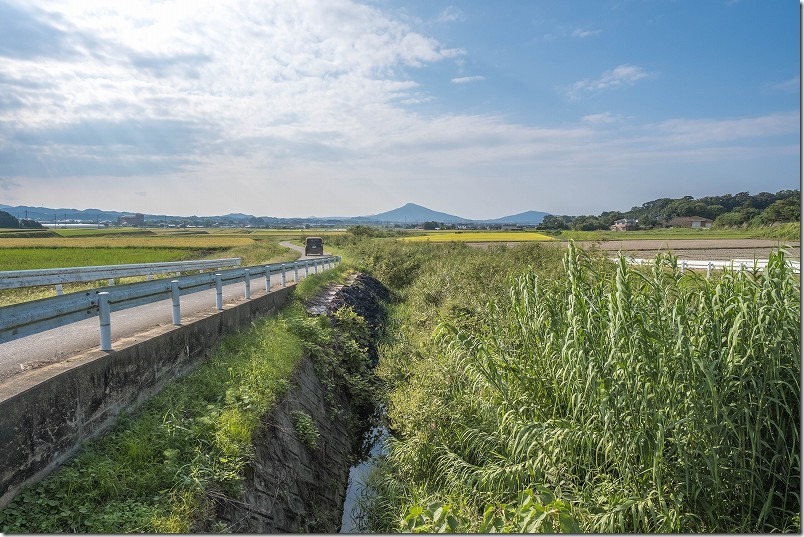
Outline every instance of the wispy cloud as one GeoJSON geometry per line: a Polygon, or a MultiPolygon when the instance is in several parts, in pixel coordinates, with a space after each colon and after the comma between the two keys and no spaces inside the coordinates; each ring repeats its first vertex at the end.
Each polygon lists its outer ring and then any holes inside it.
{"type": "Polygon", "coordinates": [[[769,139],[777,136],[794,134],[800,130],[799,114],[795,112],[770,114],[764,116],[730,119],[674,119],[663,122],[655,126],[655,135],[661,138],[663,144],[704,146],[744,140],[769,139]]]}
{"type": "Polygon", "coordinates": [[[613,114],[609,112],[605,112],[603,113],[599,113],[586,115],[581,118],[584,122],[591,124],[610,124],[619,122],[623,120],[622,116],[617,114],[613,114]]]}
{"type": "Polygon", "coordinates": [[[0,177],[0,190],[9,191],[13,188],[19,187],[18,183],[8,178],[0,177]]]}
{"type": "Polygon", "coordinates": [[[464,84],[479,81],[485,80],[485,76],[469,76],[465,77],[451,78],[451,82],[455,84],[464,84]]]}
{"type": "Polygon", "coordinates": [[[580,29],[576,29],[571,33],[572,37],[580,38],[584,38],[594,36],[600,34],[602,30],[590,30],[584,29],[578,28],[580,29]]]}
{"type": "Polygon", "coordinates": [[[800,81],[800,76],[796,76],[788,80],[782,82],[770,84],[766,88],[772,92],[785,93],[795,93],[800,91],[801,82],[800,81]]]}
{"type": "Polygon", "coordinates": [[[604,72],[598,79],[585,79],[574,83],[570,88],[567,95],[572,99],[579,98],[583,93],[607,90],[630,86],[640,80],[655,76],[654,75],[637,66],[626,64],[622,64],[611,70],[604,72]]]}
{"type": "Polygon", "coordinates": [[[443,23],[447,23],[464,21],[466,18],[463,12],[457,7],[453,5],[450,5],[441,12],[436,18],[437,22],[443,23]]]}

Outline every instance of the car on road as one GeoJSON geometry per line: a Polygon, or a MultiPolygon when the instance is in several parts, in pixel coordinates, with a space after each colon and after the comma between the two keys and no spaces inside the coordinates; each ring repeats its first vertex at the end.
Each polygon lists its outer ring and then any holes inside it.
{"type": "Polygon", "coordinates": [[[321,237],[307,237],[305,243],[305,255],[324,255],[323,246],[323,241],[321,237]]]}

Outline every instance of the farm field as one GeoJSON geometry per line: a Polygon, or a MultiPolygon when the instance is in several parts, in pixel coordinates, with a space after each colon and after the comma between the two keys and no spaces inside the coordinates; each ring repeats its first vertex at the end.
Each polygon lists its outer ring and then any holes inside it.
{"type": "Polygon", "coordinates": [[[710,229],[670,228],[621,232],[599,230],[595,231],[579,231],[563,230],[559,232],[553,232],[549,234],[560,240],[566,241],[571,239],[577,241],[625,241],[639,239],[688,239],[705,240],[728,239],[783,239],[798,242],[800,238],[800,223],[788,223],[772,227],[729,229],[710,229]]]}
{"type": "Polygon", "coordinates": [[[399,241],[412,242],[493,242],[497,243],[543,241],[553,241],[554,239],[546,234],[534,232],[494,231],[434,231],[430,232],[424,232],[424,234],[400,238],[399,241]]]}
{"type": "Polygon", "coordinates": [[[61,246],[46,248],[42,247],[28,248],[18,248],[0,247],[0,271],[23,270],[98,265],[108,265],[178,261],[194,259],[195,250],[187,248],[154,248],[132,247],[115,248],[107,247],[86,247],[74,248],[61,246]]]}
{"type": "Polygon", "coordinates": [[[800,243],[796,241],[745,238],[741,239],[731,238],[689,239],[657,239],[634,239],[615,241],[577,241],[576,245],[581,248],[605,251],[614,254],[621,252],[626,256],[653,258],[657,253],[670,251],[681,259],[698,260],[762,259],[768,259],[772,252],[782,246],[787,247],[787,255],[793,259],[801,259],[800,243]]]}
{"type": "MultiPolygon", "coordinates": [[[[131,264],[239,257],[243,266],[295,260],[299,255],[278,244],[280,240],[299,239],[305,234],[301,231],[232,229],[218,230],[149,230],[120,228],[116,229],[60,229],[39,233],[11,230],[0,233],[0,271],[85,266],[131,264]]],[[[0,306],[53,296],[56,292],[51,286],[0,291],[0,306]]],[[[105,282],[65,284],[65,292],[73,292],[105,284],[105,282]]],[[[119,283],[141,281],[145,277],[122,278],[119,283]]]]}

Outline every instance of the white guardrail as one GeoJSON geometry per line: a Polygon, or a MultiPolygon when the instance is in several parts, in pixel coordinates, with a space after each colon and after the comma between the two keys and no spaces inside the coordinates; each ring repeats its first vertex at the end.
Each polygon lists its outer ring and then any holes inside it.
{"type": "Polygon", "coordinates": [[[216,288],[216,309],[222,311],[222,286],[245,281],[245,299],[251,299],[251,277],[264,276],[266,292],[270,290],[270,275],[281,274],[281,283],[283,287],[287,284],[286,271],[294,270],[294,281],[299,282],[299,270],[303,268],[308,276],[311,267],[316,272],[333,267],[341,261],[340,256],[326,256],[322,258],[233,269],[212,273],[205,273],[181,277],[173,280],[163,279],[120,285],[66,294],[0,308],[0,343],[8,341],[96,316],[99,317],[101,350],[111,351],[111,332],[110,313],[141,305],[172,298],[172,320],[174,325],[181,325],[180,296],[210,289],[216,288]]]}
{"type": "Polygon", "coordinates": [[[0,290],[14,288],[51,285],[55,285],[57,295],[63,295],[62,284],[67,283],[96,281],[106,279],[110,285],[114,285],[114,278],[137,276],[147,276],[150,281],[154,275],[176,273],[197,270],[217,269],[240,266],[241,262],[240,258],[224,258],[222,259],[153,263],[76,267],[9,271],[0,271],[0,290]]]}
{"type": "MultiPolygon", "coordinates": [[[[764,270],[769,261],[765,259],[734,259],[726,261],[688,260],[678,260],[678,266],[683,270],[706,270],[706,277],[709,278],[714,269],[753,270],[764,270]]],[[[625,256],[627,261],[633,264],[651,265],[656,261],[653,259],[644,259],[625,256]]],[[[800,274],[800,262],[789,260],[785,261],[795,272],[800,274]]],[[[616,261],[618,257],[611,257],[612,260],[616,261]]]]}

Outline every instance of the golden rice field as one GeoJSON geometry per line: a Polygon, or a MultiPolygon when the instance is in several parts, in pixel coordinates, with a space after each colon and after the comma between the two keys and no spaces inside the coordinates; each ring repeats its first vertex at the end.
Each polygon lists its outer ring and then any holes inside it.
{"type": "Polygon", "coordinates": [[[398,239],[403,241],[418,242],[520,242],[543,241],[550,241],[555,240],[551,237],[542,233],[532,232],[503,232],[472,231],[437,232],[437,231],[414,236],[398,239]]]}

